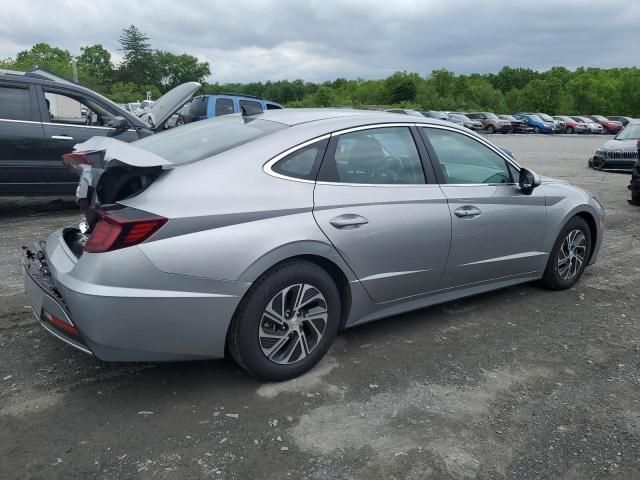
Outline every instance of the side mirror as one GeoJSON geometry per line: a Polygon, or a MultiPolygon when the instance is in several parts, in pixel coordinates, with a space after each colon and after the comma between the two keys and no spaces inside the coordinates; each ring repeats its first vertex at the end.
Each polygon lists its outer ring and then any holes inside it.
{"type": "Polygon", "coordinates": [[[120,116],[115,116],[111,121],[111,125],[115,130],[120,131],[127,130],[129,126],[129,123],[124,117],[120,116]]]}
{"type": "Polygon", "coordinates": [[[541,185],[541,178],[535,172],[528,170],[522,167],[519,174],[519,179],[518,183],[520,188],[523,193],[528,195],[532,193],[535,188],[541,185]]]}

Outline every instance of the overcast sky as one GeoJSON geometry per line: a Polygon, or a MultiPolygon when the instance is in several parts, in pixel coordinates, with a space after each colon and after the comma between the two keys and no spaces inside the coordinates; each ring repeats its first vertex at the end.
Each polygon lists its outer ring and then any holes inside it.
{"type": "Polygon", "coordinates": [[[123,27],[133,23],[150,37],[153,48],[180,53],[187,52],[210,62],[213,75],[209,81],[239,82],[302,78],[310,82],[339,78],[382,78],[400,69],[427,74],[438,68],[447,68],[457,73],[496,72],[504,65],[546,69],[554,65],[607,67],[639,65],[640,59],[640,0],[543,0],[523,1],[483,0],[390,0],[382,1],[332,0],[170,0],[4,0],[0,17],[0,57],[10,57],[40,41],[62,47],[77,55],[81,46],[99,43],[111,51],[116,62],[120,59],[117,40],[123,27]]]}

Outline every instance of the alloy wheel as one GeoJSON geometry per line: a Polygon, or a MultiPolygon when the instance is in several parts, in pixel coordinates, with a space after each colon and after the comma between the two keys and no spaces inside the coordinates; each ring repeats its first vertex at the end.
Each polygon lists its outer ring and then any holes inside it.
{"type": "Polygon", "coordinates": [[[568,233],[564,240],[558,253],[557,267],[559,276],[565,280],[570,280],[576,276],[580,271],[584,263],[586,256],[586,238],[583,232],[577,228],[568,233]]]}
{"type": "Polygon", "coordinates": [[[263,311],[259,326],[259,343],[263,354],[271,361],[277,364],[286,365],[295,363],[307,357],[319,344],[326,330],[328,318],[328,312],[327,303],[323,294],[315,286],[308,284],[295,284],[282,289],[274,296],[269,301],[263,311]]]}

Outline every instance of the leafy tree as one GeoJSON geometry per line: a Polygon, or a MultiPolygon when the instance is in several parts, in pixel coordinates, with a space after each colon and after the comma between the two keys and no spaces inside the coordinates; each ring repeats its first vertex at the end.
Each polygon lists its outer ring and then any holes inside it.
{"type": "Polygon", "coordinates": [[[12,68],[19,71],[26,71],[36,67],[40,67],[57,75],[67,78],[72,78],[71,62],[72,58],[70,52],[61,48],[53,47],[45,43],[38,43],[29,50],[22,51],[17,54],[15,59],[12,63],[12,68]]]}
{"type": "Polygon", "coordinates": [[[156,65],[148,36],[141,32],[135,25],[131,25],[130,27],[123,29],[119,42],[124,55],[123,61],[119,69],[119,80],[126,82],[131,82],[141,84],[157,84],[158,77],[156,65]]]}
{"type": "Polygon", "coordinates": [[[405,101],[414,101],[417,93],[417,83],[416,74],[410,74],[406,72],[396,72],[384,81],[386,91],[389,102],[393,103],[397,103],[405,101]]]}
{"type": "Polygon", "coordinates": [[[157,51],[153,56],[153,60],[156,66],[160,85],[165,92],[183,83],[191,81],[196,81],[201,83],[211,74],[208,62],[199,62],[196,56],[185,54],[177,55],[170,52],[162,51],[157,51]]]}
{"type": "Polygon", "coordinates": [[[97,90],[104,90],[111,81],[113,74],[113,65],[111,61],[111,54],[101,45],[97,44],[91,46],[81,47],[81,53],[77,60],[77,65],[79,78],[79,82],[97,90]]]}

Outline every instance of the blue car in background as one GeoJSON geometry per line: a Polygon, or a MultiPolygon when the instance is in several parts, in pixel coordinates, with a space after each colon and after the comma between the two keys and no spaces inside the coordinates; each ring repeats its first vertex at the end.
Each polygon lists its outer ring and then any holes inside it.
{"type": "Polygon", "coordinates": [[[535,133],[554,133],[555,127],[554,122],[549,122],[545,121],[537,115],[533,114],[515,114],[514,117],[521,120],[525,121],[528,126],[532,127],[535,133]]]}
{"type": "Polygon", "coordinates": [[[181,114],[184,123],[189,123],[218,116],[236,113],[240,113],[244,107],[250,113],[254,113],[265,110],[282,109],[282,105],[253,96],[240,94],[220,93],[201,95],[193,98],[185,112],[181,114]]]}

